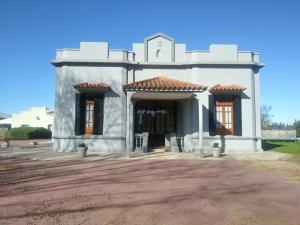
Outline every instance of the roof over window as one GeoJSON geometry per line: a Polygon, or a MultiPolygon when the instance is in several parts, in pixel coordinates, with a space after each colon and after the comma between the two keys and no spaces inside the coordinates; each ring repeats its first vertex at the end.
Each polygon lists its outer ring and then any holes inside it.
{"type": "Polygon", "coordinates": [[[104,83],[100,82],[102,83],[90,83],[84,82],[86,83],[82,83],[76,84],[75,83],[74,88],[78,90],[91,90],[106,91],[110,89],[111,87],[111,85],[104,83]]]}
{"type": "Polygon", "coordinates": [[[125,91],[130,90],[136,90],[155,91],[203,91],[207,89],[207,87],[202,85],[198,84],[191,83],[178,80],[169,78],[164,76],[160,76],[152,78],[131,83],[128,84],[123,86],[125,91]]]}
{"type": "Polygon", "coordinates": [[[218,84],[214,86],[209,89],[209,90],[211,93],[215,93],[232,92],[241,92],[245,90],[246,90],[246,88],[236,84],[233,84],[225,85],[218,84]]]}

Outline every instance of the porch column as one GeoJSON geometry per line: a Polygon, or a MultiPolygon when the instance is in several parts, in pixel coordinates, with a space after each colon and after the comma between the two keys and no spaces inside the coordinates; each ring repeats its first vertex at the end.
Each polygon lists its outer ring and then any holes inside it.
{"type": "Polygon", "coordinates": [[[127,108],[126,123],[126,154],[127,158],[130,158],[130,154],[133,148],[133,107],[132,96],[133,92],[127,92],[127,105],[126,110],[127,108]]]}
{"type": "Polygon", "coordinates": [[[202,158],[204,154],[203,153],[203,109],[201,99],[201,93],[197,93],[195,96],[198,102],[198,147],[199,157],[202,158]]]}

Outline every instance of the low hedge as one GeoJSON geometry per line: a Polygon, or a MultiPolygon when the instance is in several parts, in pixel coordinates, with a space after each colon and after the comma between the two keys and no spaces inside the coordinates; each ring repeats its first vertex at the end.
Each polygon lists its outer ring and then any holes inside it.
{"type": "Polygon", "coordinates": [[[50,130],[40,127],[21,127],[17,128],[13,128],[7,131],[5,136],[9,139],[17,140],[36,139],[47,139],[51,138],[52,134],[50,130]]]}

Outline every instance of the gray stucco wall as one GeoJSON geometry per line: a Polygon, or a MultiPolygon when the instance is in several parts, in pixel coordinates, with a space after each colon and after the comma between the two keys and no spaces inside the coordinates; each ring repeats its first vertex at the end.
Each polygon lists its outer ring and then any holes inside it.
{"type": "MultiPolygon", "coordinates": [[[[127,105],[126,94],[123,90],[122,85],[133,82],[150,78],[161,75],[180,80],[200,84],[211,87],[217,84],[236,84],[246,88],[242,95],[242,137],[228,136],[222,141],[227,152],[251,152],[261,150],[260,133],[259,92],[259,68],[263,66],[259,62],[259,55],[251,52],[239,52],[236,45],[211,45],[208,51],[197,51],[187,52],[185,44],[175,44],[173,39],[160,33],[144,39],[144,43],[133,43],[133,52],[128,51],[108,49],[108,44],[104,42],[97,43],[87,42],[82,42],[79,49],[63,49],[57,50],[56,60],[52,61],[56,68],[56,92],[54,132],[54,150],[59,151],[74,151],[79,142],[88,143],[90,151],[107,152],[115,152],[126,151],[126,131],[127,105]],[[104,135],[80,136],[74,136],[75,104],[75,95],[77,91],[72,85],[83,82],[95,83],[104,82],[112,86],[111,91],[106,92],[104,110],[104,135]],[[162,51],[157,58],[157,48],[162,51]]],[[[197,117],[199,108],[203,111],[203,146],[207,149],[211,147],[214,142],[222,142],[219,136],[209,137],[208,129],[208,102],[209,90],[201,93],[201,106],[192,99],[180,100],[181,104],[179,124],[181,133],[184,137],[185,147],[189,149],[196,149],[198,137],[197,117]]]]}
{"type": "Polygon", "coordinates": [[[96,83],[103,82],[111,84],[111,90],[105,93],[104,108],[104,114],[103,135],[96,135],[90,136],[87,140],[89,144],[89,150],[102,151],[102,149],[98,146],[105,146],[104,151],[119,151],[125,148],[125,139],[126,113],[125,94],[122,89],[122,85],[126,82],[127,69],[121,64],[118,66],[86,66],[78,65],[66,66],[59,68],[57,72],[56,95],[56,108],[54,130],[54,139],[56,143],[55,150],[62,151],[71,151],[75,149],[76,145],[80,140],[80,138],[75,136],[74,132],[75,110],[75,94],[77,90],[73,88],[73,85],[84,82],[96,83]]]}

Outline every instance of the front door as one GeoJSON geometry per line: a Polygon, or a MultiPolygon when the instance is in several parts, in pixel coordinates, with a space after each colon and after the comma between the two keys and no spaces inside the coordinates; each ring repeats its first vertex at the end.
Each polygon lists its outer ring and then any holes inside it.
{"type": "Polygon", "coordinates": [[[144,132],[148,132],[149,136],[148,143],[150,148],[163,147],[165,146],[165,135],[175,132],[176,134],[176,110],[177,106],[176,101],[164,100],[144,100],[136,102],[135,107],[135,132],[140,133],[144,132]]]}

